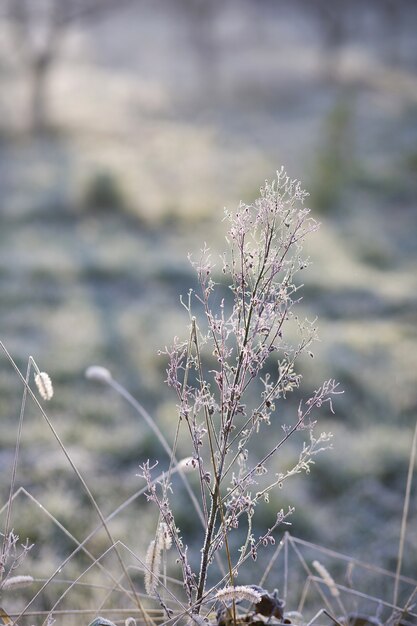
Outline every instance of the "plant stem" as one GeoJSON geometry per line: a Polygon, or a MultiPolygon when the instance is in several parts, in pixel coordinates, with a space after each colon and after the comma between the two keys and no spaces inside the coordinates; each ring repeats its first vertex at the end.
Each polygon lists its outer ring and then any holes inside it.
{"type": "Polygon", "coordinates": [[[198,614],[200,610],[200,605],[204,592],[205,584],[207,576],[208,556],[218,511],[218,483],[216,483],[212,498],[212,502],[209,517],[208,524],[203,547],[199,578],[196,599],[196,610],[198,614]]]}

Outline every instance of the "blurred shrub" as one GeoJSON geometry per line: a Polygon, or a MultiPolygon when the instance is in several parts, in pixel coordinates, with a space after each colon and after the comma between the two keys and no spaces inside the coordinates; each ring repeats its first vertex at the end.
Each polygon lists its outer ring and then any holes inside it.
{"type": "Polygon", "coordinates": [[[350,177],[353,163],[353,149],[351,137],[352,133],[352,111],[351,99],[344,93],[330,112],[325,122],[321,142],[315,162],[315,168],[311,185],[312,203],[316,212],[325,214],[331,212],[339,206],[343,190],[350,177]]]}
{"type": "Polygon", "coordinates": [[[87,209],[95,211],[103,211],[124,210],[126,207],[126,199],[120,183],[118,179],[114,173],[106,169],[102,169],[95,172],[87,182],[83,196],[83,206],[87,209]]]}
{"type": "MultiPolygon", "coordinates": [[[[412,149],[406,155],[405,154],[404,165],[406,169],[410,174],[415,175],[417,174],[417,150],[412,149]]],[[[414,181],[415,183],[415,178],[414,181]]]]}

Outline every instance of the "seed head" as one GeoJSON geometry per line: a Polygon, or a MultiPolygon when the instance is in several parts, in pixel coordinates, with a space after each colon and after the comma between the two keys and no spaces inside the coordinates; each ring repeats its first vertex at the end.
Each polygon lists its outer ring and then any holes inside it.
{"type": "Polygon", "coordinates": [[[7,590],[21,588],[32,584],[34,580],[32,576],[28,575],[18,575],[6,579],[3,583],[2,588],[3,590],[7,590]]]}
{"type": "Polygon", "coordinates": [[[46,372],[40,372],[34,375],[36,376],[34,378],[39,394],[44,400],[48,401],[52,399],[54,392],[51,380],[49,376],[46,372]]]}
{"type": "Polygon", "coordinates": [[[218,600],[225,602],[232,600],[246,600],[252,603],[256,603],[260,602],[261,598],[261,594],[250,586],[245,586],[232,586],[226,587],[218,591],[215,597],[218,600]]]}
{"type": "Polygon", "coordinates": [[[94,365],[87,368],[85,374],[86,378],[90,380],[94,380],[103,383],[108,383],[112,380],[112,376],[109,370],[105,367],[99,366],[94,365]]]}
{"type": "Polygon", "coordinates": [[[328,571],[319,561],[315,560],[312,564],[322,579],[329,589],[330,592],[333,597],[339,597],[340,594],[338,589],[334,580],[328,571]]]}

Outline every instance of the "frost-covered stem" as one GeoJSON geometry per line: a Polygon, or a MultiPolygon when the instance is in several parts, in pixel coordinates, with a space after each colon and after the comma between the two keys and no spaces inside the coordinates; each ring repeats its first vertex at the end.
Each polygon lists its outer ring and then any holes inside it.
{"type": "MultiPolygon", "coordinates": [[[[199,477],[201,496],[204,518],[204,522],[207,523],[207,506],[204,488],[204,483],[202,461],[201,456],[199,453],[198,447],[193,436],[193,430],[189,420],[188,415],[186,415],[186,421],[194,447],[196,458],[198,463],[199,477]]],[[[185,372],[182,389],[179,395],[179,398],[182,403],[183,399],[183,395],[188,383],[188,378],[192,348],[192,344],[194,343],[198,350],[197,341],[197,334],[195,318],[192,318],[191,328],[187,351],[187,356],[185,372]]]]}
{"type": "Polygon", "coordinates": [[[201,606],[201,602],[204,592],[205,584],[207,576],[207,571],[209,559],[209,553],[218,511],[218,483],[216,483],[212,498],[212,502],[209,517],[208,524],[203,547],[197,591],[196,600],[196,612],[199,613],[201,606]]]}
{"type": "MultiPolygon", "coordinates": [[[[222,455],[220,462],[220,468],[216,470],[215,458],[213,446],[212,435],[213,426],[208,414],[207,406],[205,408],[206,423],[208,431],[209,442],[215,482],[214,491],[212,495],[212,502],[209,520],[204,542],[196,600],[197,604],[197,612],[199,612],[204,591],[209,559],[210,549],[218,511],[220,510],[222,525],[224,522],[220,492],[220,479],[223,469],[225,454],[222,455]]],[[[203,380],[202,375],[201,362],[197,336],[194,324],[194,338],[197,354],[200,377],[201,382],[203,380]]],[[[230,553],[228,546],[227,537],[225,537],[225,542],[231,582],[233,585],[233,576],[230,553]]]]}
{"type": "MultiPolygon", "coordinates": [[[[222,505],[220,493],[220,485],[222,477],[227,450],[229,436],[231,429],[236,400],[236,391],[240,378],[244,356],[244,351],[248,341],[254,307],[254,300],[263,276],[268,258],[273,235],[272,227],[267,239],[262,265],[255,284],[252,291],[246,325],[244,339],[240,351],[238,364],[233,383],[229,407],[227,412],[223,434],[222,448],[220,456],[219,466],[215,473],[215,483],[209,519],[203,547],[196,601],[198,612],[200,609],[200,604],[204,591],[209,561],[210,548],[213,537],[217,517],[219,509],[222,505]]],[[[241,257],[243,258],[243,249],[241,249],[241,257]]]]}

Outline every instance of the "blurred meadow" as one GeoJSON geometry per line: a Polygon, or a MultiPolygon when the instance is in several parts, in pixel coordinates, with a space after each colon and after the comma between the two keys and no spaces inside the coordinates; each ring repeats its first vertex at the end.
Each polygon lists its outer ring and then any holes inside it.
{"type": "MultiPolygon", "coordinates": [[[[300,315],[318,319],[320,342],[301,364],[303,398],[329,376],[338,379],[345,392],[335,403],[336,414],[326,413],[319,428],[334,432],[333,450],[321,454],[309,477],[296,477],[274,496],[264,519],[283,506],[295,505],[291,533],[395,571],[411,440],[417,412],[417,4],[411,0],[204,0],[0,0],[0,337],[23,372],[30,354],[51,377],[56,391],[47,411],[106,514],[142,486],[137,467],[148,458],[167,461],[152,433],[123,400],[107,388],[84,378],[88,365],[103,365],[146,407],[169,439],[176,426],[175,397],[165,384],[166,359],[157,353],[177,335],[186,339],[190,320],[179,299],[197,284],[187,253],[197,256],[205,241],[216,258],[225,246],[223,210],[255,199],[265,178],[272,179],[281,165],[310,192],[308,203],[321,226],[305,248],[313,264],[305,271],[300,315]]],[[[74,535],[81,539],[97,521],[36,407],[29,403],[23,430],[16,485],[27,490],[74,535]]],[[[29,497],[17,498],[12,525],[21,538],[36,543],[28,559],[40,578],[67,555],[71,542],[29,497]]],[[[21,383],[4,356],[0,359],[0,455],[2,503],[7,501],[22,390],[21,383]]],[[[155,512],[143,499],[115,520],[114,532],[145,548],[155,526],[155,512]]],[[[413,486],[403,572],[412,577],[417,569],[417,492],[413,486]]],[[[190,544],[200,531],[190,525],[186,501],[179,497],[179,522],[190,544]]],[[[297,412],[298,394],[284,402],[289,417],[297,412]]],[[[280,459],[283,466],[291,462],[291,446],[280,459]]],[[[105,539],[99,533],[92,544],[98,552],[105,539]]]]}

